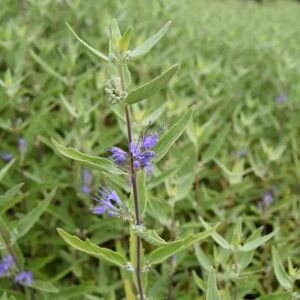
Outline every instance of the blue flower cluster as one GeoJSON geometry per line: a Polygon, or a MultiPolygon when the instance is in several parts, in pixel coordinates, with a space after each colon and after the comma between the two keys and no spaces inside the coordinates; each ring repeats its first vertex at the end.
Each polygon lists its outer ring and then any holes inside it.
{"type": "MultiPolygon", "coordinates": [[[[5,256],[0,263],[0,277],[11,277],[13,273],[12,270],[14,266],[14,261],[11,255],[7,255],[9,256],[5,256]]],[[[33,281],[31,272],[23,271],[21,271],[14,276],[14,281],[22,285],[30,285],[33,281]]]]}
{"type": "Polygon", "coordinates": [[[131,142],[129,149],[129,154],[123,150],[117,147],[113,147],[108,149],[112,154],[112,158],[118,166],[123,166],[127,162],[130,157],[133,157],[133,167],[136,169],[145,168],[149,175],[151,171],[152,161],[156,154],[152,149],[156,145],[158,138],[158,133],[153,133],[149,135],[145,134],[142,138],[142,142],[138,141],[137,143],[131,142]]]}
{"type": "Polygon", "coordinates": [[[115,190],[108,190],[102,187],[100,187],[97,191],[96,195],[91,198],[100,204],[96,206],[92,209],[92,213],[100,215],[106,212],[107,212],[108,216],[121,216],[122,211],[121,206],[122,208],[122,202],[119,197],[115,190]]]}

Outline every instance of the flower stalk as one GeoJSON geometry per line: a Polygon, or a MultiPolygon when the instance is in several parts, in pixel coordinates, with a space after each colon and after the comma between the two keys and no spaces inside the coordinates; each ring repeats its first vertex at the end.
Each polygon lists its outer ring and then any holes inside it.
{"type": "MultiPolygon", "coordinates": [[[[132,184],[132,188],[134,203],[135,215],[135,219],[136,225],[141,225],[142,221],[140,216],[139,203],[137,187],[136,171],[134,167],[134,157],[130,155],[130,175],[132,184]]],[[[144,300],[144,294],[142,280],[141,260],[141,256],[142,244],[141,237],[137,235],[136,238],[136,266],[135,270],[138,290],[140,300],[144,300]]],[[[128,105],[125,105],[124,109],[125,111],[125,115],[127,128],[128,142],[128,149],[133,141],[132,137],[132,133],[130,113],[128,105]]],[[[126,94],[126,89],[124,69],[124,64],[121,63],[119,67],[119,73],[121,84],[122,93],[126,94]]]]}

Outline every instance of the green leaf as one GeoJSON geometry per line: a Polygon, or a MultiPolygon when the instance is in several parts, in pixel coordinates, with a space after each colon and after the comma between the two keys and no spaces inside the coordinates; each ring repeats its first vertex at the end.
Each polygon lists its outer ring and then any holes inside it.
{"type": "Polygon", "coordinates": [[[48,73],[52,76],[61,81],[65,84],[68,84],[68,82],[66,78],[53,69],[50,65],[34,52],[35,51],[30,50],[30,54],[35,61],[48,73]]]}
{"type": "Polygon", "coordinates": [[[47,195],[43,201],[42,201],[26,215],[22,217],[20,221],[17,224],[15,228],[16,230],[16,239],[18,239],[24,236],[34,225],[36,223],[47,208],[50,202],[54,196],[56,191],[57,190],[53,190],[52,192],[47,195]]]}
{"type": "Polygon", "coordinates": [[[195,271],[192,271],[193,278],[195,282],[199,289],[201,289],[204,293],[207,289],[207,284],[197,275],[195,271]]]}
{"type": "Polygon", "coordinates": [[[125,268],[126,264],[126,260],[123,256],[116,252],[110,249],[97,246],[87,239],[88,240],[84,241],[77,237],[78,236],[71,235],[60,228],[57,229],[57,230],[62,239],[68,244],[74,248],[95,257],[99,258],[116,265],[120,267],[125,268]]]}
{"type": "Polygon", "coordinates": [[[126,174],[118,168],[117,167],[111,160],[105,158],[92,156],[87,154],[85,154],[75,149],[70,147],[66,147],[58,143],[55,139],[51,138],[52,142],[58,151],[63,155],[67,157],[80,162],[86,165],[94,167],[101,170],[102,171],[110,173],[114,175],[126,174]]]}
{"type": "Polygon", "coordinates": [[[68,23],[66,23],[69,29],[80,43],[84,46],[90,51],[97,56],[107,62],[109,62],[109,58],[104,54],[97,50],[92,47],[79,37],[68,23]]]}
{"type": "Polygon", "coordinates": [[[216,155],[223,145],[223,144],[228,137],[229,130],[230,126],[228,125],[226,126],[224,126],[215,138],[210,143],[208,148],[203,152],[202,157],[202,163],[207,163],[213,159],[214,159],[216,155]]]}
{"type": "Polygon", "coordinates": [[[0,171],[0,183],[4,177],[12,165],[14,164],[15,160],[14,158],[13,160],[12,160],[3,167],[0,171]]]}
{"type": "Polygon", "coordinates": [[[133,104],[139,102],[156,94],[160,90],[165,87],[172,78],[175,75],[179,68],[179,64],[175,64],[159,76],[155,78],[151,81],[129,92],[124,101],[127,104],[133,104]]]}
{"type": "Polygon", "coordinates": [[[0,196],[0,214],[2,214],[12,207],[22,199],[22,195],[20,195],[21,189],[23,185],[23,183],[21,183],[16,185],[7,191],[6,190],[5,194],[0,196]]]}
{"type": "Polygon", "coordinates": [[[265,243],[273,237],[278,231],[278,228],[271,233],[264,236],[261,236],[251,241],[247,242],[241,247],[238,249],[241,251],[250,251],[255,249],[259,247],[265,243]]]}
{"type": "Polygon", "coordinates": [[[260,297],[255,300],[276,300],[291,299],[289,298],[291,294],[292,293],[286,292],[284,293],[276,293],[263,296],[260,297]]]}
{"type": "Polygon", "coordinates": [[[112,57],[114,56],[117,57],[119,52],[119,48],[121,37],[122,37],[120,32],[117,20],[113,18],[110,23],[109,26],[109,56],[112,57]]]}
{"type": "Polygon", "coordinates": [[[159,161],[165,156],[172,146],[180,136],[183,132],[192,116],[193,112],[193,107],[190,107],[177,121],[161,138],[160,137],[157,143],[153,149],[156,153],[155,161],[157,162],[159,161]]]}
{"type": "Polygon", "coordinates": [[[161,238],[155,230],[151,230],[147,229],[142,226],[134,226],[133,229],[134,233],[141,237],[142,238],[150,244],[154,245],[155,246],[163,246],[169,244],[162,238],[161,238]]]}
{"type": "Polygon", "coordinates": [[[293,285],[292,280],[285,270],[283,266],[282,262],[277,250],[273,245],[272,247],[272,259],[275,275],[278,281],[283,288],[289,290],[291,289],[293,285]]]}
{"type": "Polygon", "coordinates": [[[132,51],[131,55],[135,58],[140,56],[144,55],[149,52],[154,45],[163,37],[171,23],[171,21],[168,21],[157,33],[150,38],[143,42],[142,44],[132,51]]]}
{"type": "Polygon", "coordinates": [[[121,52],[126,52],[128,49],[132,33],[132,27],[129,27],[124,34],[120,40],[119,44],[119,48],[121,52]]]}
{"type": "Polygon", "coordinates": [[[149,254],[148,258],[150,263],[153,264],[158,264],[163,262],[171,256],[178,252],[187,248],[193,244],[208,237],[215,229],[213,228],[211,229],[195,235],[189,235],[186,237],[169,243],[165,246],[159,247],[149,254]]]}
{"type": "MultiPolygon", "coordinates": [[[[216,242],[218,244],[223,248],[227,250],[231,250],[232,249],[231,244],[220,235],[216,232],[213,232],[211,235],[212,237],[216,242]]],[[[204,227],[208,230],[212,228],[208,223],[206,223],[200,216],[200,220],[204,227]]]]}
{"type": "Polygon", "coordinates": [[[215,272],[213,268],[211,268],[209,272],[208,278],[208,282],[206,294],[206,300],[221,300],[221,298],[218,291],[217,286],[216,277],[215,272]]]}
{"type": "Polygon", "coordinates": [[[195,247],[194,245],[196,257],[201,266],[207,271],[209,271],[212,266],[212,265],[207,256],[200,246],[196,244],[195,247]]]}
{"type": "Polygon", "coordinates": [[[59,291],[54,285],[49,282],[47,282],[39,280],[34,280],[30,286],[30,287],[35,289],[38,290],[48,293],[58,293],[59,291]]]}

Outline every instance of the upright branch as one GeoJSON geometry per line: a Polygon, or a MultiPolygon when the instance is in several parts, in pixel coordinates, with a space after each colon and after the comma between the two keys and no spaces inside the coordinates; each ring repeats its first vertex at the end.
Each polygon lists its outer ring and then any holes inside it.
{"type": "MultiPolygon", "coordinates": [[[[136,267],[135,269],[137,282],[137,286],[140,300],[144,300],[144,295],[142,282],[141,259],[141,255],[142,243],[141,238],[138,234],[136,237],[136,267]]],[[[134,159],[132,155],[130,158],[130,173],[132,185],[133,199],[134,199],[135,219],[136,225],[141,225],[141,221],[138,196],[137,187],[136,172],[134,168],[134,159]]],[[[132,136],[131,121],[129,107],[125,103],[125,113],[127,128],[128,142],[129,149],[132,142],[132,136]]],[[[124,70],[124,64],[120,64],[119,69],[122,93],[126,94],[126,88],[124,70]]]]}

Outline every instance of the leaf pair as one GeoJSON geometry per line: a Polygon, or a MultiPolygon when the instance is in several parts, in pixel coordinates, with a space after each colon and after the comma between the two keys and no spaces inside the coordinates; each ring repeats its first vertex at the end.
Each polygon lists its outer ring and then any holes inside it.
{"type": "MultiPolygon", "coordinates": [[[[133,29],[129,28],[122,37],[120,33],[118,27],[117,22],[114,18],[110,25],[110,37],[111,43],[110,48],[118,47],[122,51],[127,51],[129,44],[131,36],[132,30],[133,29]]],[[[145,41],[139,46],[133,50],[132,49],[131,55],[134,59],[141,56],[147,54],[164,35],[169,27],[172,21],[168,21],[155,35],[145,41]]],[[[69,29],[80,43],[96,56],[105,61],[108,62],[110,61],[108,56],[97,50],[91,46],[77,35],[76,33],[68,23],[66,23],[69,29]]]]}

